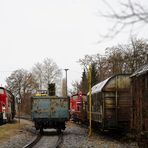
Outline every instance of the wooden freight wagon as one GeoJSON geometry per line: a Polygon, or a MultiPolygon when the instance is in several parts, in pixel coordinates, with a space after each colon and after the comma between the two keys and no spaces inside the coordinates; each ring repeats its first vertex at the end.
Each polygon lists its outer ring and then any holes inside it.
{"type": "MultiPolygon", "coordinates": [[[[99,125],[103,130],[108,129],[106,130],[115,129],[129,129],[130,125],[131,108],[131,104],[130,85],[130,75],[126,74],[119,74],[108,78],[92,87],[92,123],[99,128],[99,125]]],[[[89,98],[89,92],[88,94],[88,100],[89,98]]],[[[88,113],[88,119],[89,117],[89,111],[88,113]]],[[[88,102],[89,104],[89,99],[88,102]]]]}
{"type": "Polygon", "coordinates": [[[139,69],[134,73],[131,76],[132,94],[132,104],[133,108],[132,113],[132,119],[131,126],[133,130],[140,139],[141,136],[145,136],[143,137],[148,138],[148,64],[139,69]]]}

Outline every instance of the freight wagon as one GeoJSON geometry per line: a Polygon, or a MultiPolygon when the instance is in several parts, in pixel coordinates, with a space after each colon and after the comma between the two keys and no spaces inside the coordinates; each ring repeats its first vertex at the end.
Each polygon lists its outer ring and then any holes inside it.
{"type": "Polygon", "coordinates": [[[35,125],[35,127],[38,131],[39,129],[42,134],[43,130],[44,129],[49,128],[53,128],[57,130],[59,132],[65,129],[65,124],[69,119],[69,98],[67,97],[49,96],[45,96],[44,95],[40,96],[36,96],[32,97],[32,119],[35,125]]]}
{"type": "Polygon", "coordinates": [[[139,69],[134,73],[131,75],[132,97],[132,106],[133,106],[132,110],[132,114],[131,127],[133,131],[137,136],[137,138],[142,138],[142,137],[147,139],[148,137],[148,64],[139,69]]]}
{"type": "Polygon", "coordinates": [[[7,122],[11,122],[15,115],[15,98],[13,94],[8,90],[3,87],[0,87],[0,124],[6,123],[7,122]]]}
{"type": "MultiPolygon", "coordinates": [[[[128,74],[119,74],[108,78],[92,87],[92,124],[98,127],[99,129],[99,127],[104,130],[117,129],[129,129],[130,127],[131,108],[131,104],[130,85],[130,75],[128,74]]],[[[87,116],[89,120],[89,108],[88,106],[88,111],[87,116]]],[[[87,101],[89,107],[89,93],[88,94],[88,99],[87,101]]]]}

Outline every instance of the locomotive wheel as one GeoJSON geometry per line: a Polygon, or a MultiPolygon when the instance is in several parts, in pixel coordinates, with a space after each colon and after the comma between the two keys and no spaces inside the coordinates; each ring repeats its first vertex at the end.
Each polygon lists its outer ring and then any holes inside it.
{"type": "Polygon", "coordinates": [[[3,123],[3,118],[0,118],[0,125],[4,124],[3,123]]]}
{"type": "Polygon", "coordinates": [[[12,122],[12,114],[8,116],[7,119],[8,123],[12,122]]]}

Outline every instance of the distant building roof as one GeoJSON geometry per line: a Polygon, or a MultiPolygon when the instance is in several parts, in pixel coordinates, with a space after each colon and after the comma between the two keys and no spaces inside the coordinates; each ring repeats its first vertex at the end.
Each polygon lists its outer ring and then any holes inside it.
{"type": "Polygon", "coordinates": [[[133,77],[143,75],[147,73],[148,71],[148,64],[145,65],[141,67],[133,73],[130,77],[133,77]]]}

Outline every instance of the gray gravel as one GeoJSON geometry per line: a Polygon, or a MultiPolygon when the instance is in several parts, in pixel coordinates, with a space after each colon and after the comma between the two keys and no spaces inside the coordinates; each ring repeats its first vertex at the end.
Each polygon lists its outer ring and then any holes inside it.
{"type": "MultiPolygon", "coordinates": [[[[90,138],[88,135],[88,130],[85,128],[71,122],[68,122],[65,130],[63,133],[63,142],[61,146],[61,148],[138,148],[138,144],[135,142],[130,142],[122,141],[110,138],[107,137],[101,134],[94,134],[94,132],[90,138]]],[[[28,127],[26,127],[16,135],[12,137],[10,137],[8,141],[0,144],[0,148],[24,148],[22,147],[28,143],[28,142],[34,138],[35,134],[33,134],[29,131],[31,130],[35,130],[34,127],[28,125],[28,127]]],[[[43,146],[42,148],[44,148],[43,146]]]]}
{"type": "Polygon", "coordinates": [[[94,134],[93,132],[92,136],[89,137],[88,135],[88,131],[87,129],[82,127],[78,125],[73,123],[69,123],[67,128],[66,129],[64,133],[64,141],[62,146],[60,147],[63,148],[138,148],[138,144],[135,142],[122,142],[118,140],[118,141],[114,139],[106,137],[98,134],[94,134]]]}

